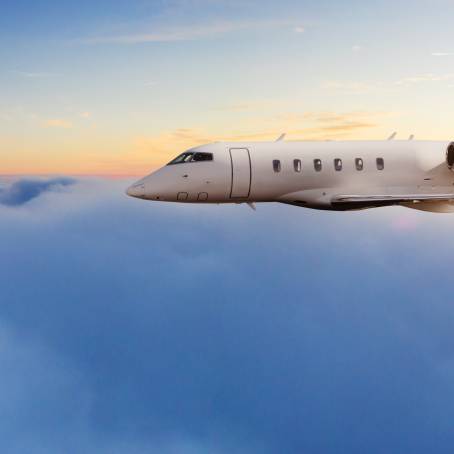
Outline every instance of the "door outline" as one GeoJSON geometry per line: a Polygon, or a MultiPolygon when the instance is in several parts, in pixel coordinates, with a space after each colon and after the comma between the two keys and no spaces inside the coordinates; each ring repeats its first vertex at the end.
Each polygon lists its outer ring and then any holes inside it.
{"type": "Polygon", "coordinates": [[[231,185],[230,198],[233,199],[242,199],[249,198],[251,192],[252,178],[252,165],[251,161],[250,152],[248,148],[242,147],[235,147],[229,149],[229,152],[231,164],[231,185]],[[249,184],[248,191],[247,195],[243,196],[233,196],[234,173],[233,159],[232,154],[232,150],[245,150],[247,153],[249,165],[249,184]]]}

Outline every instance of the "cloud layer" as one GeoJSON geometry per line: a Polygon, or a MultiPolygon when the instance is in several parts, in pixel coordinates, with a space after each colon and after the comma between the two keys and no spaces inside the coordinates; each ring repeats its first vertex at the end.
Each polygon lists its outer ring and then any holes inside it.
{"type": "Polygon", "coordinates": [[[75,180],[70,178],[57,178],[53,179],[43,180],[29,179],[25,179],[15,182],[10,185],[0,186],[0,204],[10,206],[15,206],[22,205],[41,195],[42,193],[50,191],[57,191],[64,187],[69,186],[75,183],[75,180]]]}
{"type": "Polygon", "coordinates": [[[451,285],[452,217],[394,208],[354,213],[322,213],[280,205],[259,205],[256,213],[243,206],[190,206],[150,203],[126,198],[123,192],[128,182],[85,180],[63,192],[52,192],[15,207],[0,207],[2,248],[0,298],[0,411],[2,419],[0,450],[13,454],[22,452],[203,454],[246,453],[315,453],[450,452],[454,439],[452,427],[454,356],[452,351],[454,311],[451,285]]]}

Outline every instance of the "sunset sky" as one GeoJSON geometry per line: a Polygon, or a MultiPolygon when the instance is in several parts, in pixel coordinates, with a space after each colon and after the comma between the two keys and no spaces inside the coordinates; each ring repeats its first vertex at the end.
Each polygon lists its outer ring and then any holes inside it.
{"type": "Polygon", "coordinates": [[[1,174],[79,174],[134,175],[146,173],[190,146],[215,140],[272,139],[286,131],[289,139],[383,139],[396,130],[403,139],[414,133],[417,138],[446,139],[454,137],[454,32],[452,25],[454,4],[444,0],[404,2],[379,0],[375,2],[322,0],[318,2],[294,1],[181,0],[169,1],[134,0],[61,2],[20,0],[3,4],[0,19],[0,142],[1,174]]]}

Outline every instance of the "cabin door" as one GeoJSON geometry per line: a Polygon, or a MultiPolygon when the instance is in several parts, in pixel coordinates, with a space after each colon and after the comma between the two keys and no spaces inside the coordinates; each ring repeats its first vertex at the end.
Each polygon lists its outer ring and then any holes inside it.
{"type": "Polygon", "coordinates": [[[231,148],[230,151],[232,170],[231,198],[245,198],[249,197],[251,186],[251,163],[249,150],[245,148],[231,148]]]}

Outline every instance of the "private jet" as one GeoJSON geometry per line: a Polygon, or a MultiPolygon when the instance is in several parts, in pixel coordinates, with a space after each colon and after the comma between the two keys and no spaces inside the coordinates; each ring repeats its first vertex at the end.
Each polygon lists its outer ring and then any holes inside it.
{"type": "Polygon", "coordinates": [[[227,203],[248,204],[253,210],[259,202],[276,202],[313,209],[339,211],[356,210],[395,205],[431,212],[454,212],[454,142],[416,141],[412,136],[407,140],[394,140],[395,133],[386,141],[284,141],[284,134],[276,142],[216,143],[199,146],[184,152],[163,167],[130,186],[126,192],[130,196],[144,200],[187,203],[220,204],[227,203]]]}

